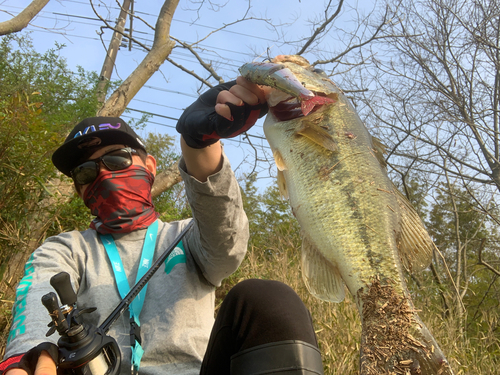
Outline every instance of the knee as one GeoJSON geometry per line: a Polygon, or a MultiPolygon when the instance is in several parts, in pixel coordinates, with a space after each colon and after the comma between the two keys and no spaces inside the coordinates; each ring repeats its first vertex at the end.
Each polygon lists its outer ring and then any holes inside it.
{"type": "Polygon", "coordinates": [[[291,287],[283,283],[271,280],[250,279],[241,282],[231,289],[225,299],[221,309],[226,319],[230,320],[235,331],[255,338],[250,346],[258,345],[262,343],[286,340],[299,340],[317,345],[310,313],[300,298],[291,287]]]}
{"type": "Polygon", "coordinates": [[[300,298],[291,287],[281,282],[271,280],[249,279],[239,283],[231,290],[226,298],[232,299],[252,317],[269,322],[273,322],[280,325],[287,324],[287,320],[294,320],[298,319],[303,322],[311,320],[309,312],[300,298]]]}
{"type": "Polygon", "coordinates": [[[283,306],[283,304],[295,304],[303,307],[303,303],[293,289],[287,285],[281,282],[273,280],[251,279],[246,280],[242,281],[233,287],[226,298],[235,298],[241,301],[245,301],[249,304],[265,307],[267,309],[274,307],[279,308],[283,306]]]}

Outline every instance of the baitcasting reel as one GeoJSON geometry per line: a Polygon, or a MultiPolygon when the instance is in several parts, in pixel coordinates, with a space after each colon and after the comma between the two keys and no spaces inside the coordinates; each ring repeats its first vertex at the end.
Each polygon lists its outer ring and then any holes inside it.
{"type": "Polygon", "coordinates": [[[80,311],[76,305],[77,297],[71,285],[69,273],[62,272],[52,277],[50,281],[52,287],[56,290],[61,302],[61,306],[59,306],[57,295],[51,292],[42,297],[42,303],[47,309],[52,320],[49,324],[50,329],[45,336],[50,336],[57,330],[60,336],[58,341],[59,353],[58,374],[63,375],[118,375],[121,361],[121,355],[116,341],[105,333],[104,329],[83,322],[82,315],[93,312],[97,308],[86,308],[80,311]]]}

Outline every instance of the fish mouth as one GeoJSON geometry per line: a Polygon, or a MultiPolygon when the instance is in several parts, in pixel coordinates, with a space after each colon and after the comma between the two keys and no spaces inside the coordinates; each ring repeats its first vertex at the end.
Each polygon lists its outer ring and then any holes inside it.
{"type": "Polygon", "coordinates": [[[295,98],[292,97],[288,99],[280,102],[276,105],[269,108],[269,110],[275,118],[279,122],[292,120],[304,116],[301,107],[301,103],[295,98]]]}
{"type": "Polygon", "coordinates": [[[292,120],[301,117],[305,116],[316,111],[325,104],[333,103],[334,101],[326,96],[315,93],[315,96],[304,98],[300,100],[294,97],[290,97],[284,100],[280,101],[274,106],[270,106],[269,110],[279,122],[292,120]]]}

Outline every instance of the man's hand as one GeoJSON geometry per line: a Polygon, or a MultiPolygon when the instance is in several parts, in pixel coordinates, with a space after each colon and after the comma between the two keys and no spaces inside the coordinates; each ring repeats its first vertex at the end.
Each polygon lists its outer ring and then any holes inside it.
{"type": "Polygon", "coordinates": [[[14,355],[6,359],[0,363],[0,375],[57,375],[56,365],[59,354],[58,348],[55,344],[48,342],[44,342],[32,348],[28,352],[14,355]]]}
{"type": "MultiPolygon", "coordinates": [[[[56,365],[52,358],[46,351],[42,351],[38,360],[35,371],[33,375],[57,375],[56,369],[56,365]]],[[[29,375],[25,370],[19,368],[15,368],[7,371],[4,375],[29,375]]]]}
{"type": "Polygon", "coordinates": [[[266,89],[247,81],[242,77],[238,77],[236,81],[214,87],[201,95],[199,99],[184,111],[177,125],[177,131],[182,134],[181,147],[189,174],[202,182],[206,181],[209,176],[219,171],[222,165],[220,138],[231,138],[249,129],[261,117],[267,113],[266,94],[266,89]]]}

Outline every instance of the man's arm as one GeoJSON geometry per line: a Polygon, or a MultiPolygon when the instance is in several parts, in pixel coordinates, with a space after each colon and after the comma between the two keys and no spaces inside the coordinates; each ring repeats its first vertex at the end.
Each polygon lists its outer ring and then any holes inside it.
{"type": "Polygon", "coordinates": [[[190,106],[185,110],[177,125],[177,129],[182,135],[183,159],[180,165],[181,173],[185,182],[186,192],[197,226],[187,235],[185,243],[207,281],[216,287],[226,277],[235,271],[244,257],[248,241],[248,221],[243,209],[240,188],[228,161],[223,154],[219,139],[234,137],[249,129],[261,117],[267,112],[264,89],[239,77],[236,81],[229,82],[212,88],[203,94],[190,106]]]}
{"type": "Polygon", "coordinates": [[[13,308],[13,321],[5,354],[4,359],[0,364],[0,375],[23,375],[27,374],[36,375],[56,375],[55,365],[58,359],[58,349],[56,345],[57,337],[46,338],[47,326],[50,318],[41,301],[42,296],[54,290],[50,283],[51,277],[61,271],[68,272],[73,282],[73,288],[78,289],[79,283],[79,276],[82,263],[80,254],[73,249],[73,245],[81,236],[79,232],[73,231],[50,237],[34,252],[26,264],[24,277],[19,283],[16,292],[16,301],[13,308]]]}
{"type": "Polygon", "coordinates": [[[220,171],[222,164],[222,152],[221,143],[217,142],[204,148],[200,149],[190,148],[181,136],[181,149],[186,164],[187,172],[196,179],[201,182],[206,182],[209,176],[220,171]]]}

